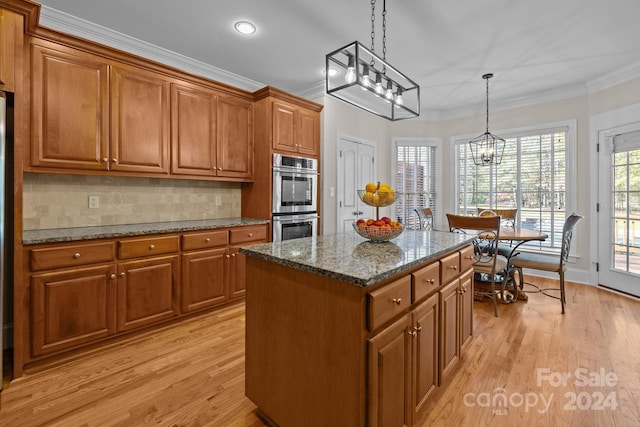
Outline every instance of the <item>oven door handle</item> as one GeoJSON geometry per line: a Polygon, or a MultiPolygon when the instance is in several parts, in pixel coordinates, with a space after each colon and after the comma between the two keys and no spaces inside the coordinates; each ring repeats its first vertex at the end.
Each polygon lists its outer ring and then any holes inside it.
{"type": "Polygon", "coordinates": [[[320,217],[316,216],[312,216],[310,217],[289,218],[284,219],[276,218],[273,219],[274,222],[278,222],[283,224],[296,223],[312,221],[316,220],[320,217]]]}

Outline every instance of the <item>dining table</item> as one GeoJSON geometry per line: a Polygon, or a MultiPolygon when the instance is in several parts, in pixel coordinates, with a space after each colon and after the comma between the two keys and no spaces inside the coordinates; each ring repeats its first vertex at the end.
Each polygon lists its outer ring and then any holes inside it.
{"type": "MultiPolygon", "coordinates": [[[[525,243],[533,241],[543,241],[547,239],[548,235],[541,231],[518,227],[501,227],[499,233],[498,240],[503,242],[503,248],[506,248],[506,242],[510,242],[509,251],[504,251],[509,254],[506,257],[508,266],[510,265],[509,261],[515,256],[517,256],[519,247],[525,243]]],[[[520,289],[510,302],[514,302],[519,298],[523,300],[528,300],[527,295],[520,289]]],[[[509,271],[509,275],[514,272],[509,271]]],[[[514,280],[512,276],[510,280],[514,280]]]]}

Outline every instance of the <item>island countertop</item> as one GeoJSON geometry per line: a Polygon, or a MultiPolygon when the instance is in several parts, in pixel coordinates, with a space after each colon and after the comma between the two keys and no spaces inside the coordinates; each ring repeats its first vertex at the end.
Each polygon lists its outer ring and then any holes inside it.
{"type": "Polygon", "coordinates": [[[473,240],[474,236],[440,231],[420,231],[407,229],[399,236],[391,241],[379,243],[369,241],[350,231],[343,233],[296,239],[241,248],[241,253],[301,270],[308,271],[359,286],[369,286],[418,266],[432,259],[465,246],[473,240]]]}

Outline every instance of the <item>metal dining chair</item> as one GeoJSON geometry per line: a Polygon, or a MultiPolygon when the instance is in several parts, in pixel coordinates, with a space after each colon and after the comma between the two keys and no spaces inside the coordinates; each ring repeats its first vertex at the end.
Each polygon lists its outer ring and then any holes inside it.
{"type": "MultiPolygon", "coordinates": [[[[486,209],[478,208],[478,216],[501,216],[501,227],[515,228],[516,224],[517,208],[493,209],[486,209]]],[[[504,243],[498,247],[498,252],[499,254],[508,258],[512,251],[512,242],[509,242],[508,247],[506,246],[506,242],[502,242],[504,243]]]]}
{"type": "Polygon", "coordinates": [[[565,281],[564,276],[574,229],[583,216],[573,213],[565,220],[562,235],[562,239],[561,252],[559,256],[554,256],[530,253],[526,252],[519,253],[510,259],[510,265],[518,271],[520,287],[523,288],[524,283],[523,272],[523,268],[559,273],[560,288],[551,288],[539,289],[543,294],[561,300],[562,314],[565,314],[565,306],[566,302],[565,289],[565,281]],[[560,290],[560,297],[548,293],[548,291],[557,291],[560,290]]]}
{"type": "MultiPolygon", "coordinates": [[[[478,236],[473,242],[474,248],[474,255],[475,261],[473,265],[474,273],[489,277],[489,283],[490,289],[486,292],[481,291],[474,286],[474,295],[486,295],[492,298],[494,308],[494,313],[497,318],[498,314],[497,303],[496,277],[501,277],[500,290],[501,299],[505,301],[505,291],[509,276],[507,261],[504,257],[499,255],[497,251],[500,231],[500,216],[468,216],[451,214],[447,213],[447,217],[450,231],[468,234],[472,233],[478,236]]],[[[514,284],[514,292],[517,291],[514,284]]]]}
{"type": "Polygon", "coordinates": [[[433,214],[431,208],[415,208],[414,210],[418,216],[418,220],[419,230],[431,230],[433,227],[433,214]]]}

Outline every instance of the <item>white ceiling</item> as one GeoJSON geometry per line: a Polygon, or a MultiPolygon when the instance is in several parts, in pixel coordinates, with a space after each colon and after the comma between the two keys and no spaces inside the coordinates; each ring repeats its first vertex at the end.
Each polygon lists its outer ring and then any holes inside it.
{"type": "MultiPolygon", "coordinates": [[[[640,75],[640,0],[388,0],[387,5],[387,61],[421,86],[422,119],[437,119],[485,113],[485,81],[480,77],[489,71],[495,75],[490,84],[490,110],[586,94],[640,75]]],[[[256,86],[269,85],[297,94],[322,93],[325,54],[356,40],[369,47],[371,43],[371,8],[369,0],[181,0],[42,0],[43,12],[63,12],[237,75],[246,80],[247,89],[255,90],[256,86]],[[253,21],[259,29],[253,36],[242,36],[233,30],[234,22],[241,19],[253,21]]],[[[382,57],[381,14],[383,0],[377,0],[375,52],[382,57]]]]}

